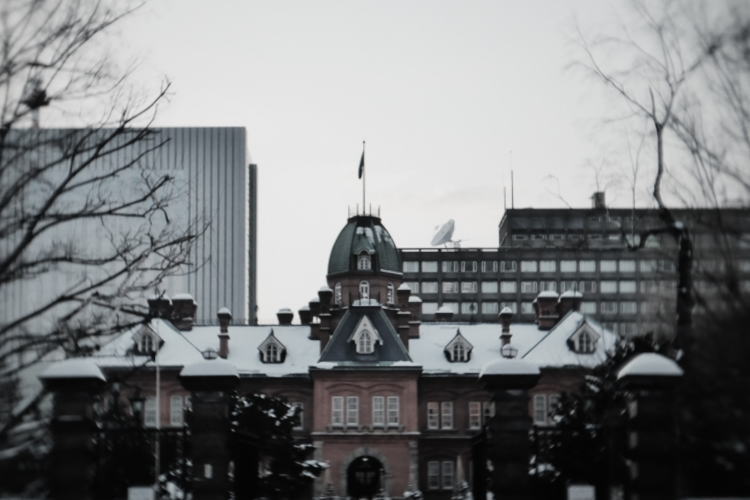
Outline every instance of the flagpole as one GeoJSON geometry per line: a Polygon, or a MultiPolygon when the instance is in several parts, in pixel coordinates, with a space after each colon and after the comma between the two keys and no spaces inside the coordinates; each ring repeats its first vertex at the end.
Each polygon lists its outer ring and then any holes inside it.
{"type": "MultiPolygon", "coordinates": [[[[363,212],[363,216],[365,212],[365,206],[366,206],[365,202],[366,198],[365,196],[366,176],[366,166],[363,162],[363,166],[362,179],[363,180],[362,187],[363,190],[362,195],[363,203],[362,201],[363,212]]],[[[363,160],[364,162],[365,146],[365,142],[363,139],[363,160]]]]}

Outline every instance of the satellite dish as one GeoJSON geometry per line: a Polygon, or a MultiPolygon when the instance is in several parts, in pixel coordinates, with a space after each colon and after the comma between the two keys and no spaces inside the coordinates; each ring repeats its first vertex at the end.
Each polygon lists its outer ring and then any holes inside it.
{"type": "Polygon", "coordinates": [[[434,236],[431,241],[431,246],[437,246],[445,244],[450,242],[454,231],[455,223],[454,219],[450,219],[439,228],[434,236]]]}

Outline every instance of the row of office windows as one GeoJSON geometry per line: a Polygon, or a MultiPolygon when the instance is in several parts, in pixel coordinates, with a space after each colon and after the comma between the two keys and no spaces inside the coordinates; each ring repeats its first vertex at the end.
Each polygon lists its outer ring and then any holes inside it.
{"type": "Polygon", "coordinates": [[[436,294],[440,291],[445,294],[475,294],[479,293],[488,295],[521,293],[526,294],[536,294],[543,291],[553,291],[561,293],[568,291],[579,291],[585,294],[597,293],[608,294],[624,294],[639,293],[652,294],[668,292],[674,292],[676,285],[675,280],[640,280],[640,287],[637,280],[560,280],[542,280],[538,281],[526,280],[518,281],[510,280],[500,281],[439,281],[409,281],[405,282],[413,293],[424,295],[436,294]]]}
{"type": "MultiPolygon", "coordinates": [[[[520,308],[516,301],[510,302],[444,302],[440,304],[436,302],[422,302],[422,313],[426,315],[434,315],[440,306],[446,308],[455,314],[496,314],[507,306],[514,314],[519,312],[526,315],[534,314],[533,302],[529,301],[520,302],[520,308]]],[[[638,313],[638,303],[634,301],[603,301],[599,302],[585,301],[581,305],[581,312],[585,314],[596,315],[634,314],[638,313]]],[[[652,312],[650,306],[645,306],[646,302],[642,302],[642,313],[652,312]]]]}
{"type": "MultiPolygon", "coordinates": [[[[568,234],[558,233],[516,233],[512,235],[512,241],[562,241],[566,240],[573,241],[579,241],[588,240],[595,243],[604,242],[611,244],[622,244],[624,240],[620,232],[615,233],[572,233],[568,234]]],[[[645,248],[660,248],[663,244],[662,239],[655,236],[646,239],[645,248]]],[[[627,240],[635,244],[640,243],[640,236],[636,235],[632,236],[628,235],[627,240]]]]}
{"type": "Polygon", "coordinates": [[[568,272],[572,273],[581,272],[607,272],[634,273],[638,268],[642,273],[663,272],[675,272],[675,265],[673,261],[665,259],[605,259],[597,260],[593,259],[561,260],[542,260],[501,260],[463,261],[453,260],[440,262],[436,261],[423,261],[403,260],[403,269],[404,273],[438,273],[439,268],[443,273],[458,272],[516,272],[520,269],[521,273],[548,272],[568,272]]]}

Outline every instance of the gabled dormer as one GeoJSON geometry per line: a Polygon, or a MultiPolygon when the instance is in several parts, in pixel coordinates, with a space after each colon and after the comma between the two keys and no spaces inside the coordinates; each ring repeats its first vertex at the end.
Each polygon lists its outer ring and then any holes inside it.
{"type": "Polygon", "coordinates": [[[471,358],[471,352],[474,346],[461,334],[460,329],[457,329],[455,336],[451,340],[444,348],[444,353],[449,362],[468,362],[471,358]]]}
{"type": "Polygon", "coordinates": [[[568,347],[570,350],[579,354],[593,354],[597,348],[597,343],[600,338],[600,334],[593,329],[585,320],[578,329],[568,338],[567,343],[568,347]]]}
{"type": "Polygon", "coordinates": [[[272,328],[270,333],[262,343],[258,347],[260,360],[264,363],[283,363],[286,357],[287,351],[286,347],[276,338],[272,328]]]}
{"type": "Polygon", "coordinates": [[[134,352],[141,355],[152,356],[157,352],[163,343],[163,341],[149,326],[145,326],[135,333],[134,333],[132,338],[134,343],[134,352]]]}
{"type": "Polygon", "coordinates": [[[348,341],[354,343],[355,352],[358,354],[374,354],[377,344],[383,345],[383,340],[378,331],[366,315],[363,315],[361,319],[349,337],[348,341]]]}

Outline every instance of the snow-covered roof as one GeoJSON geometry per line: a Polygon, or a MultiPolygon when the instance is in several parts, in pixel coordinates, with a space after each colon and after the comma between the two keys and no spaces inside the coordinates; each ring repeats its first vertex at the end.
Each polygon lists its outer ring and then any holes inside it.
{"type": "Polygon", "coordinates": [[[239,377],[237,367],[232,363],[223,359],[215,359],[213,360],[205,360],[184,366],[180,372],[180,376],[185,377],[239,377]]]}
{"type": "Polygon", "coordinates": [[[569,298],[567,297],[574,298],[582,298],[583,294],[579,291],[569,290],[567,290],[561,294],[559,298],[569,298]]]}
{"type": "Polygon", "coordinates": [[[280,308],[277,313],[288,314],[293,314],[293,312],[290,308],[286,307],[282,307],[284,308],[280,308]]]}
{"type": "Polygon", "coordinates": [[[193,297],[191,294],[187,293],[177,293],[179,294],[175,294],[172,298],[173,302],[175,300],[190,300],[194,302],[195,302],[193,297]]]}
{"type": "Polygon", "coordinates": [[[397,290],[411,290],[407,283],[402,283],[398,288],[397,290]]]}
{"type": "Polygon", "coordinates": [[[438,308],[436,312],[439,313],[453,313],[453,310],[449,307],[447,305],[443,304],[438,308]]]}
{"type": "Polygon", "coordinates": [[[657,353],[643,353],[636,356],[627,363],[617,374],[618,379],[628,376],[679,376],[683,375],[683,370],[676,362],[668,358],[657,353]]]}
{"type": "Polygon", "coordinates": [[[222,307],[218,310],[218,314],[229,314],[230,316],[232,315],[231,310],[227,307],[222,307]]]}
{"type": "Polygon", "coordinates": [[[506,315],[510,314],[511,315],[513,314],[512,310],[508,307],[506,306],[507,307],[503,307],[499,314],[500,315],[506,315]]]}
{"type": "Polygon", "coordinates": [[[537,298],[558,298],[558,296],[557,292],[550,290],[544,290],[537,295],[537,298]]]}
{"type": "Polygon", "coordinates": [[[374,298],[361,298],[353,301],[352,306],[356,307],[359,306],[378,306],[381,304],[374,298]]]}
{"type": "Polygon", "coordinates": [[[480,377],[491,375],[537,375],[540,373],[539,366],[535,364],[522,359],[514,358],[510,359],[501,357],[484,365],[479,374],[480,377]]]}
{"type": "Polygon", "coordinates": [[[411,295],[408,300],[408,302],[413,303],[421,303],[422,301],[422,300],[419,296],[415,295],[411,295]]]}
{"type": "Polygon", "coordinates": [[[72,378],[81,379],[94,379],[106,381],[106,379],[96,362],[90,358],[71,358],[50,364],[39,377],[42,379],[68,379],[72,378]]]}
{"type": "Polygon", "coordinates": [[[325,285],[323,285],[319,290],[319,291],[324,292],[333,292],[333,291],[329,286],[325,285]]]}

